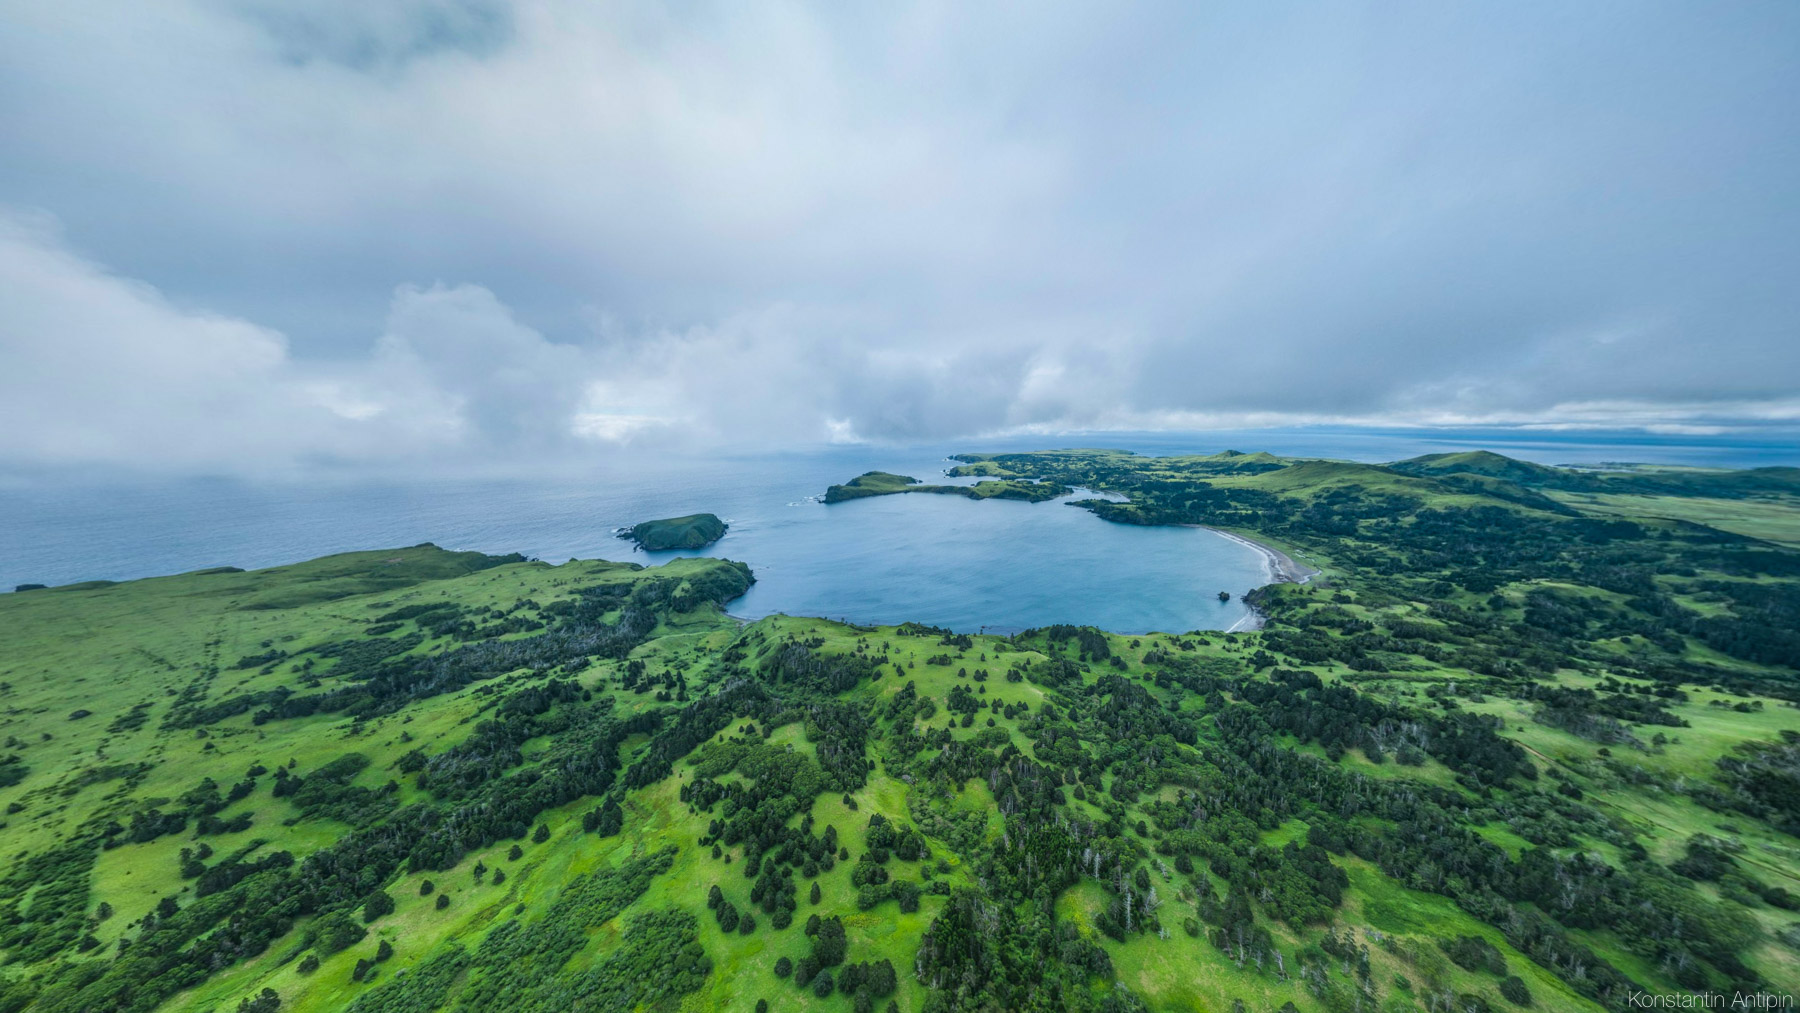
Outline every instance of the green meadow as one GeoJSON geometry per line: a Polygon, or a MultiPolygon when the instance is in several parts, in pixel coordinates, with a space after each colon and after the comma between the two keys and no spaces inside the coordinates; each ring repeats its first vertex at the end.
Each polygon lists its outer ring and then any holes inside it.
{"type": "Polygon", "coordinates": [[[1686,521],[1754,538],[1791,546],[1800,545],[1800,500],[1790,495],[1772,495],[1766,498],[1726,499],[1661,495],[1642,495],[1611,493],[1561,493],[1557,498],[1586,512],[1627,517],[1651,517],[1686,521]]]}

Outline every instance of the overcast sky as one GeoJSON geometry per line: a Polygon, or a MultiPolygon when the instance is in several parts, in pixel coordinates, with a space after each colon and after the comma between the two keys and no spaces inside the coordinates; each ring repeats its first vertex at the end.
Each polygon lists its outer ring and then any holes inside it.
{"type": "Polygon", "coordinates": [[[1692,433],[1800,423],[1800,3],[1720,3],[1024,4],[722,4],[572,0],[0,0],[0,463],[226,472],[323,462],[559,460],[644,448],[921,440],[1016,431],[1340,422],[1616,426],[1692,433]]]}

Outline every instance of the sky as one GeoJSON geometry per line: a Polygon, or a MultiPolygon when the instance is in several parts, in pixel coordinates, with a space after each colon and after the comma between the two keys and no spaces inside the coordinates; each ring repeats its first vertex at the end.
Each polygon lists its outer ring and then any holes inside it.
{"type": "Polygon", "coordinates": [[[553,466],[628,452],[921,441],[1003,434],[1329,424],[1610,428],[1663,434],[1800,431],[1800,4],[1761,2],[1086,4],[767,4],[566,0],[0,0],[0,468],[116,467],[170,474],[250,474],[299,468],[553,466]]]}

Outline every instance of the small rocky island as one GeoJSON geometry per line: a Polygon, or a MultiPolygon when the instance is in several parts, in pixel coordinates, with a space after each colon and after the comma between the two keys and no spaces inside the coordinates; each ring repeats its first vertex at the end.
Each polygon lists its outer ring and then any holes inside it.
{"type": "Polygon", "coordinates": [[[638,548],[648,551],[689,550],[702,548],[716,541],[726,533],[728,525],[712,513],[700,513],[681,517],[647,521],[619,531],[618,537],[634,542],[638,548]]]}

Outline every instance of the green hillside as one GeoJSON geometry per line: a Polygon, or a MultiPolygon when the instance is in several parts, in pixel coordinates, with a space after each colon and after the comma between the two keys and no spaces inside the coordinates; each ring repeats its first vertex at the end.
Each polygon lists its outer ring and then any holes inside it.
{"type": "Polygon", "coordinates": [[[740,625],[720,607],[749,588],[749,568],[720,559],[549,564],[418,546],[248,572],[228,570],[0,595],[0,957],[0,1011],[968,1010],[1463,1011],[1631,1009],[1632,994],[1782,989],[1800,976],[1800,551],[1698,522],[1544,497],[1483,458],[1440,472],[1240,454],[1150,459],[1112,450],[965,456],[986,482],[1112,491],[1128,498],[1081,505],[1121,524],[1209,524],[1269,540],[1323,568],[1320,579],[1258,590],[1261,631],[1124,635],[1060,625],[1006,637],[780,617],[740,625]]]}
{"type": "Polygon", "coordinates": [[[1549,484],[1559,480],[1563,470],[1534,463],[1516,460],[1488,451],[1475,451],[1426,455],[1388,465],[1394,470],[1413,475],[1440,476],[1450,474],[1462,474],[1486,476],[1525,485],[1549,484]]]}

